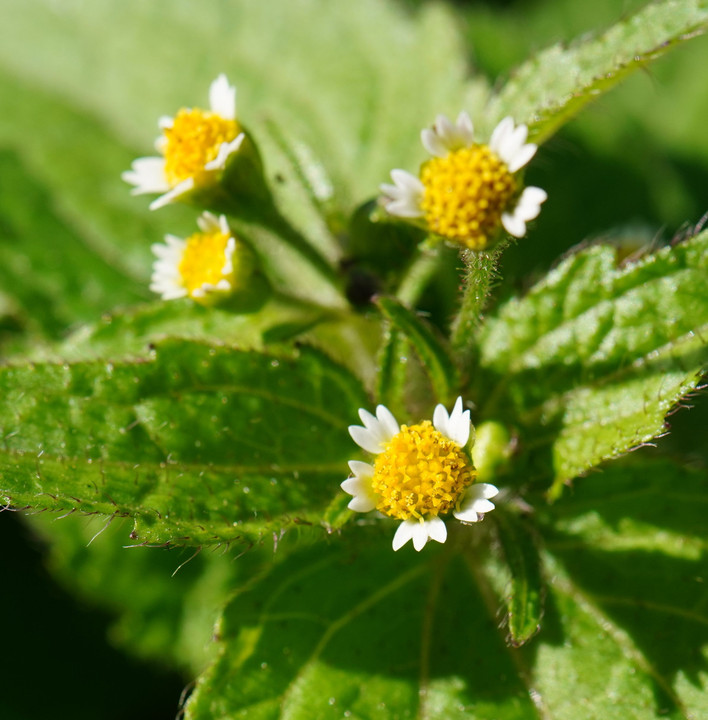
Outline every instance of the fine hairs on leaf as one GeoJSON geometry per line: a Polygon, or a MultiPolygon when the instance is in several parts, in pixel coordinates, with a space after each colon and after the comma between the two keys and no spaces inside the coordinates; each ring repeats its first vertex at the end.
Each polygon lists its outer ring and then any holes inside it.
{"type": "Polygon", "coordinates": [[[384,0],[268,0],[100,0],[1,0],[0,72],[0,500],[0,524],[17,517],[55,584],[104,618],[90,645],[65,613],[34,570],[23,567],[14,538],[4,547],[11,581],[0,599],[3,634],[1,718],[181,717],[185,720],[586,720],[696,720],[708,716],[707,464],[708,234],[705,226],[708,144],[703,126],[706,0],[577,3],[569,0],[493,4],[384,0]],[[111,646],[136,659],[150,689],[166,667],[179,674],[171,707],[156,707],[149,692],[134,705],[111,646]],[[635,78],[565,131],[567,122],[635,72],[635,78]],[[651,97],[641,72],[652,66],[651,97]]]}

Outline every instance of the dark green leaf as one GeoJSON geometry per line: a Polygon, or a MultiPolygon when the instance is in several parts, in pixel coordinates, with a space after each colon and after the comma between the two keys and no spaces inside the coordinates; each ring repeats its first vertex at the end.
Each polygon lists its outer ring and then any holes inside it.
{"type": "Polygon", "coordinates": [[[248,718],[252,720],[361,718],[368,720],[398,718],[529,720],[537,717],[523,683],[467,568],[462,562],[437,559],[430,564],[417,562],[412,551],[393,554],[389,542],[375,544],[357,529],[356,548],[338,538],[327,546],[301,552],[248,588],[238,591],[219,624],[220,656],[199,682],[187,708],[188,720],[248,718]]]}
{"type": "Polygon", "coordinates": [[[705,522],[708,482],[705,470],[693,471],[667,461],[645,456],[641,459],[629,458],[581,481],[544,515],[548,573],[557,597],[564,598],[557,611],[572,614],[571,605],[576,605],[575,623],[579,630],[584,615],[590,633],[586,642],[567,653],[574,660],[570,663],[546,656],[540,670],[561,683],[577,677],[579,656],[584,653],[589,661],[596,652],[598,668],[608,684],[603,692],[621,706],[623,699],[632,697],[637,717],[701,718],[708,710],[706,703],[705,649],[708,645],[708,591],[705,580],[708,567],[705,522]],[[650,682],[642,692],[624,671],[626,688],[621,691],[619,675],[621,664],[633,667],[650,682]],[[599,646],[608,640],[616,646],[614,661],[599,646]]]}

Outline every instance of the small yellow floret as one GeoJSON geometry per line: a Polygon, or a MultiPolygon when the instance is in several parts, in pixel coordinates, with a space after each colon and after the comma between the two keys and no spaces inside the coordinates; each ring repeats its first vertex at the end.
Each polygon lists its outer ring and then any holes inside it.
{"type": "MultiPolygon", "coordinates": [[[[179,265],[179,271],[183,285],[187,290],[190,297],[194,297],[194,291],[201,288],[205,282],[215,286],[220,280],[230,281],[233,275],[233,270],[225,274],[224,269],[229,270],[232,264],[226,256],[227,246],[231,236],[218,230],[207,232],[198,232],[189,237],[179,265]]],[[[198,294],[195,299],[200,299],[198,294]]]]}
{"type": "Polygon", "coordinates": [[[235,120],[227,120],[216,114],[198,109],[181,109],[174,118],[172,126],[164,130],[165,141],[164,149],[166,177],[171,187],[190,177],[194,177],[197,183],[205,175],[204,166],[217,157],[219,149],[224,142],[232,142],[238,135],[241,129],[235,120]]]}
{"type": "Polygon", "coordinates": [[[440,433],[428,420],[422,423],[410,426],[403,425],[399,433],[391,439],[384,452],[378,455],[375,462],[371,489],[381,497],[376,508],[384,514],[404,520],[412,518],[431,517],[447,513],[455,507],[462,493],[475,480],[475,471],[469,459],[460,446],[440,433]]]}
{"type": "Polygon", "coordinates": [[[502,213],[506,211],[517,190],[517,183],[505,164],[485,145],[473,145],[472,147],[455,150],[443,158],[434,157],[422,167],[421,180],[425,188],[422,205],[427,224],[433,232],[475,250],[484,249],[500,228],[502,213]]]}

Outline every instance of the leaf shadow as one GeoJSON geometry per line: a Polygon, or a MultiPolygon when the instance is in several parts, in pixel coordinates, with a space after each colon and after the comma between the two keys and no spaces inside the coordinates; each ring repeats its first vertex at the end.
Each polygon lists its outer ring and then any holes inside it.
{"type": "Polygon", "coordinates": [[[576,589],[607,618],[630,638],[631,642],[647,662],[647,671],[652,677],[657,710],[663,714],[668,708],[677,708],[677,680],[682,676],[696,687],[702,689],[701,674],[708,670],[705,650],[708,646],[708,560],[705,551],[689,556],[680,557],[642,548],[607,550],[591,546],[571,536],[559,534],[548,543],[550,551],[566,568],[576,589]]]}

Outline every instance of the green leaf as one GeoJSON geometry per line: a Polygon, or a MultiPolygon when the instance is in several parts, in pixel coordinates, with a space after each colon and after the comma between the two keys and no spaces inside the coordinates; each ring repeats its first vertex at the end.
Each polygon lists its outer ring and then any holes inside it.
{"type": "MultiPolygon", "coordinates": [[[[557,596],[565,598],[555,612],[576,614],[575,650],[569,649],[574,637],[565,637],[566,653],[556,649],[539,655],[539,671],[559,686],[583,675],[578,657],[596,653],[597,666],[591,677],[599,671],[609,685],[597,694],[611,696],[621,708],[622,699],[632,697],[636,713],[625,717],[701,717],[708,712],[704,655],[708,644],[708,589],[705,584],[706,550],[705,520],[707,483],[705,470],[692,471],[665,460],[646,456],[641,460],[609,466],[591,479],[578,480],[573,489],[543,515],[548,553],[547,571],[557,596]],[[649,680],[649,687],[633,696],[629,687],[621,690],[619,676],[632,668],[649,680]],[[615,645],[614,658],[602,656],[601,644],[589,638],[599,637],[615,645]],[[582,615],[590,632],[584,642],[579,636],[582,615]]],[[[605,717],[593,699],[586,708],[588,716],[605,717]]]]}
{"type": "Polygon", "coordinates": [[[389,322],[385,332],[378,358],[377,391],[376,395],[380,402],[390,409],[394,413],[402,411],[405,407],[404,397],[408,355],[410,344],[401,332],[389,322]]]}
{"type": "MultiPolygon", "coordinates": [[[[382,297],[377,300],[378,305],[385,317],[389,319],[396,328],[400,330],[416,351],[425,370],[430,380],[436,400],[448,405],[455,397],[458,387],[458,374],[457,369],[448,351],[431,327],[426,324],[416,313],[391,297],[382,297]]],[[[390,359],[384,356],[384,360],[390,365],[390,359]]]]}
{"type": "Polygon", "coordinates": [[[417,562],[413,552],[392,553],[389,538],[378,542],[358,528],[355,545],[336,539],[327,546],[301,551],[253,584],[238,591],[219,622],[220,652],[217,660],[201,679],[187,706],[186,717],[190,720],[248,717],[253,720],[283,718],[325,720],[346,717],[376,719],[424,717],[429,720],[479,719],[518,720],[537,717],[513,662],[468,570],[459,559],[451,562],[433,551],[431,562],[417,562]]]}
{"type": "Polygon", "coordinates": [[[570,256],[524,297],[506,302],[481,330],[480,393],[488,398],[482,412],[485,417],[499,415],[509,423],[521,425],[529,440],[541,448],[551,445],[555,482],[553,493],[557,494],[563,483],[608,458],[615,457],[663,432],[666,413],[699,382],[699,375],[708,358],[708,297],[704,289],[708,254],[708,232],[682,243],[663,249],[635,263],[617,268],[614,248],[601,244],[570,256]]]}
{"type": "Polygon", "coordinates": [[[15,154],[2,152],[0,156],[0,214],[2,221],[0,228],[0,283],[20,314],[20,321],[29,328],[53,339],[61,336],[69,326],[81,320],[97,319],[106,307],[139,301],[147,296],[147,289],[100,254],[75,233],[68,223],[53,211],[50,197],[28,172],[15,154]]]}
{"type": "Polygon", "coordinates": [[[150,345],[166,339],[183,339],[236,345],[241,349],[263,350],[265,343],[283,342],[327,319],[326,310],[313,306],[301,306],[276,299],[270,301],[257,313],[241,315],[216,307],[206,308],[189,299],[155,302],[104,315],[98,323],[81,327],[57,347],[42,351],[35,355],[47,355],[49,360],[57,356],[64,360],[82,360],[100,358],[114,360],[127,357],[140,358],[149,353],[150,345]]]}
{"type": "Polygon", "coordinates": [[[502,550],[509,573],[507,596],[507,619],[509,634],[509,642],[515,647],[519,647],[530,640],[540,630],[543,611],[543,596],[544,592],[540,570],[540,561],[537,546],[537,540],[529,522],[511,512],[502,503],[490,517],[496,526],[502,550]]]}
{"type": "Polygon", "coordinates": [[[158,345],[149,360],[86,362],[8,367],[0,369],[0,426],[5,444],[0,456],[0,497],[14,506],[74,510],[134,518],[135,525],[131,536],[135,543],[209,544],[256,541],[266,533],[304,523],[319,524],[324,510],[346,474],[346,461],[353,449],[345,429],[368,399],[355,377],[317,351],[305,348],[288,355],[269,355],[186,341],[167,341],[158,345]]]}
{"type": "Polygon", "coordinates": [[[662,537],[652,528],[645,529],[642,548],[653,542],[654,552],[632,549],[616,534],[616,546],[606,551],[592,547],[593,511],[587,533],[580,521],[574,536],[545,529],[550,549],[542,555],[549,582],[545,623],[537,638],[520,649],[506,646],[497,627],[499,600],[483,571],[486,535],[459,535],[450,541],[465,545],[464,557],[451,555],[446,548],[426,547],[424,555],[390,551],[389,540],[357,527],[354,544],[342,536],[326,546],[301,550],[237,591],[219,623],[219,656],[199,681],[185,711],[188,720],[250,717],[257,720],[356,717],[369,720],[390,718],[536,720],[577,720],[579,707],[585,717],[615,720],[701,717],[706,711],[705,655],[708,597],[700,581],[706,568],[703,560],[661,554],[662,537]],[[656,591],[657,577],[668,578],[671,585],[656,591]]]}
{"type": "Polygon", "coordinates": [[[579,40],[567,47],[561,44],[550,47],[520,66],[497,94],[490,99],[487,111],[490,122],[496,122],[508,114],[529,125],[530,137],[534,142],[542,143],[571,118],[586,104],[608,90],[633,71],[646,67],[650,62],[681,43],[704,32],[708,24],[708,7],[703,0],[665,0],[649,4],[636,14],[624,19],[598,36],[579,40]]]}

